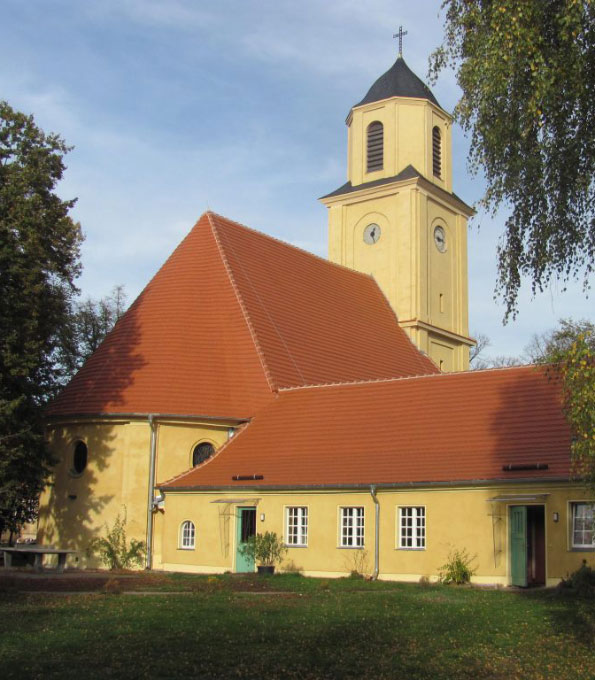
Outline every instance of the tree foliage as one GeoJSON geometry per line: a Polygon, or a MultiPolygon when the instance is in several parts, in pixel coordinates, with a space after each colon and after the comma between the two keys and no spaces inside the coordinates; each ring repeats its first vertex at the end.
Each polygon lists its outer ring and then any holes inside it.
{"type": "Polygon", "coordinates": [[[462,95],[455,109],[455,117],[471,135],[470,167],[473,172],[483,170],[488,186],[481,205],[493,214],[501,205],[511,210],[499,248],[499,271],[497,291],[506,304],[506,317],[516,315],[518,293],[524,274],[532,279],[533,292],[540,291],[553,279],[564,281],[582,277],[586,288],[595,258],[595,83],[595,2],[589,0],[443,0],[446,23],[444,43],[432,55],[429,71],[434,79],[446,66],[455,68],[462,95]]]}
{"type": "Polygon", "coordinates": [[[73,302],[69,323],[63,327],[61,345],[59,355],[59,362],[62,369],[61,379],[64,384],[77,372],[86,360],[99,346],[103,340],[126,310],[126,294],[122,285],[116,285],[109,295],[98,300],[89,297],[84,300],[73,302]]]}
{"type": "Polygon", "coordinates": [[[0,529],[15,530],[20,524],[33,518],[37,500],[52,460],[43,439],[42,407],[55,391],[59,374],[56,358],[61,330],[68,321],[71,299],[76,290],[74,282],[80,271],[79,249],[82,238],[80,227],[68,216],[75,200],[62,200],[55,191],[65,169],[62,156],[70,150],[56,134],[46,135],[35,123],[34,118],[15,111],[5,102],[0,102],[0,529]]]}
{"type": "Polygon", "coordinates": [[[542,354],[537,360],[550,366],[549,371],[562,380],[563,400],[563,407],[572,432],[571,454],[574,474],[595,489],[595,326],[587,321],[574,322],[570,320],[562,320],[560,328],[541,339],[542,354]]]}

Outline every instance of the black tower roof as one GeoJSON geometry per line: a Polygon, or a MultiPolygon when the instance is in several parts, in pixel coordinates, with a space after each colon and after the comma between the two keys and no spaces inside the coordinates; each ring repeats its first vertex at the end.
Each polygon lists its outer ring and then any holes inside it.
{"type": "Polygon", "coordinates": [[[441,108],[439,104],[430,90],[411,70],[407,65],[400,55],[391,68],[376,80],[366,95],[355,107],[396,96],[401,97],[406,97],[423,98],[428,100],[441,108]]]}

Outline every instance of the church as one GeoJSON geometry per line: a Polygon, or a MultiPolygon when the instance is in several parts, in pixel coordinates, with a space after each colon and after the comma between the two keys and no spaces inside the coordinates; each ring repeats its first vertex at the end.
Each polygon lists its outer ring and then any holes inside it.
{"type": "Polygon", "coordinates": [[[465,550],[471,557],[475,583],[508,585],[555,585],[595,551],[589,495],[571,476],[569,428],[562,413],[559,386],[535,366],[469,371],[467,248],[467,221],[474,211],[453,192],[451,117],[400,56],[347,115],[347,183],[319,199],[328,209],[328,261],[212,212],[204,213],[95,352],[47,410],[47,437],[58,462],[40,503],[38,541],[73,549],[71,566],[99,566],[85,551],[91,540],[125,514],[127,534],[147,543],[146,568],[201,573],[252,572],[256,566],[240,549],[252,534],[275,531],[289,549],[281,569],[299,569],[306,575],[336,577],[357,569],[376,578],[399,580],[435,579],[452,551],[465,550]]]}

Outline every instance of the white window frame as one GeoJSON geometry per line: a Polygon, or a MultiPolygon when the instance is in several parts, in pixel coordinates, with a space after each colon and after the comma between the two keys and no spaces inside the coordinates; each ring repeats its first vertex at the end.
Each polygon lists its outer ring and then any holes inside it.
{"type": "Polygon", "coordinates": [[[595,525],[595,502],[591,501],[572,501],[570,504],[570,544],[572,549],[581,550],[595,550],[595,525]],[[592,539],[591,543],[575,542],[576,533],[582,533],[584,538],[584,534],[590,532],[592,539]],[[585,516],[579,517],[578,512],[579,508],[583,508],[587,509],[591,507],[591,517],[585,516]],[[591,530],[583,525],[580,529],[577,526],[577,520],[582,520],[585,524],[590,521],[592,522],[591,530]]]}
{"type": "Polygon", "coordinates": [[[341,506],[340,511],[339,536],[339,544],[341,548],[364,548],[365,542],[365,510],[363,506],[341,506]]]}
{"type": "Polygon", "coordinates": [[[195,543],[196,531],[194,522],[190,520],[185,520],[180,524],[179,537],[179,549],[186,550],[195,550],[195,543]]]}
{"type": "Polygon", "coordinates": [[[285,511],[285,542],[288,547],[307,547],[308,543],[308,506],[286,506],[285,511]]]}
{"type": "Polygon", "coordinates": [[[412,506],[398,506],[397,511],[398,515],[397,522],[397,548],[403,550],[425,550],[427,546],[426,534],[427,524],[427,519],[426,506],[420,505],[412,506]]]}

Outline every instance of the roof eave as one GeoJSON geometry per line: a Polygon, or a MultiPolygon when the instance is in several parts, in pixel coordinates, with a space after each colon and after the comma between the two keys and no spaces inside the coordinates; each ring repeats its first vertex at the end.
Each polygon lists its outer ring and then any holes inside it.
{"type": "Polygon", "coordinates": [[[483,479],[436,481],[399,482],[392,483],[376,482],[349,484],[342,483],[289,485],[279,484],[243,485],[239,484],[231,486],[221,485],[199,485],[170,487],[166,485],[156,485],[157,490],[165,492],[192,492],[196,491],[225,492],[241,490],[258,492],[267,491],[307,491],[311,490],[354,491],[368,489],[373,486],[378,490],[383,490],[421,488],[441,488],[483,486],[497,486],[513,484],[568,483],[573,481],[570,477],[562,476],[538,476],[509,479],[498,478],[492,479],[483,479]]]}

